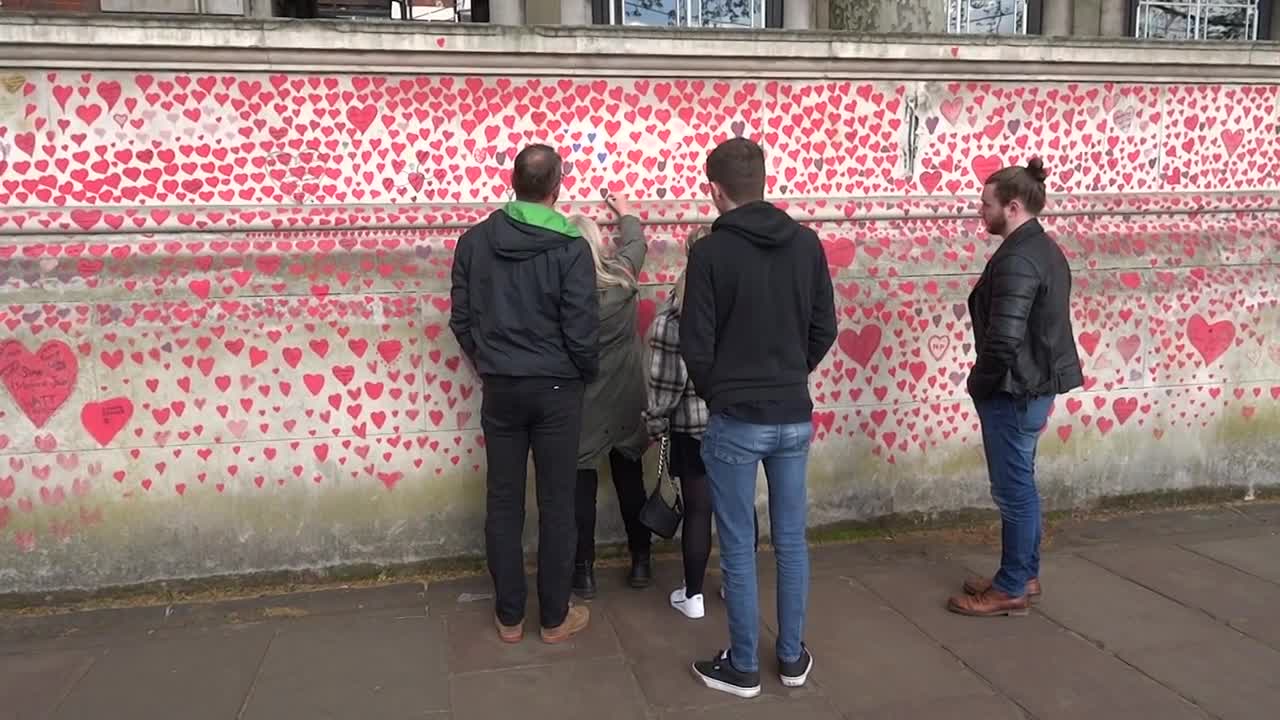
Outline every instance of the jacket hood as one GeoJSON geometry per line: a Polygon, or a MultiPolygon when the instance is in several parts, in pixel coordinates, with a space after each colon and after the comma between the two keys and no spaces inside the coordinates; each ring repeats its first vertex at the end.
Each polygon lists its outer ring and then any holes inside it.
{"type": "Polygon", "coordinates": [[[755,201],[739,207],[721,215],[713,224],[713,230],[728,229],[745,238],[759,247],[766,248],[782,247],[790,243],[802,227],[786,213],[766,201],[755,201]]]}
{"type": "Polygon", "coordinates": [[[515,260],[527,259],[548,251],[563,247],[581,238],[581,232],[556,210],[539,204],[517,201],[512,201],[497,214],[493,244],[495,253],[502,257],[515,260]]]}

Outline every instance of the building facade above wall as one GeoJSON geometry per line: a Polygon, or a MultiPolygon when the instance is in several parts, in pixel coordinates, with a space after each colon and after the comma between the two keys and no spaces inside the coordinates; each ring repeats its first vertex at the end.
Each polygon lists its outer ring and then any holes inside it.
{"type": "Polygon", "coordinates": [[[126,16],[37,17],[0,15],[0,63],[7,67],[83,67],[87,56],[99,67],[184,67],[299,70],[340,68],[353,72],[455,71],[462,67],[479,74],[584,74],[630,72],[652,74],[667,72],[715,77],[751,72],[760,76],[927,77],[1002,77],[1034,75],[1043,79],[1163,81],[1195,77],[1227,82],[1275,78],[1280,68],[1280,45],[1272,43],[1146,42],[1117,38],[1055,39],[1021,36],[932,36],[773,31],[765,33],[751,31],[620,27],[506,27],[472,24],[379,23],[375,25],[276,20],[126,16]]]}
{"type": "Polygon", "coordinates": [[[3,0],[0,11],[51,13],[167,14],[411,21],[513,25],[617,25],[661,28],[692,27],[723,29],[829,29],[866,33],[977,34],[1071,36],[1117,36],[1172,40],[1258,41],[1280,37],[1280,13],[1274,12],[1278,0],[1035,0],[3,0]]]}

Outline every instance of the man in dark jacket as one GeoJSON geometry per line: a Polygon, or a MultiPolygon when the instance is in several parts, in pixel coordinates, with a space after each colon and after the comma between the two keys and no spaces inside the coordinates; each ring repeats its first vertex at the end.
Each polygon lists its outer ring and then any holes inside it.
{"type": "Polygon", "coordinates": [[[707,403],[711,415],[702,442],[702,457],[708,472],[719,539],[731,644],[710,661],[694,663],[694,670],[706,686],[744,698],[760,694],[758,659],[759,620],[754,542],[754,506],[758,465],[763,461],[768,483],[770,516],[777,563],[778,656],[782,684],[792,688],[804,685],[814,662],[803,641],[809,578],[806,475],[813,407],[807,380],[836,339],[836,321],[832,285],[824,250],[816,234],[764,200],[765,160],[760,146],[739,137],[717,146],[706,162],[712,197],[721,214],[708,237],[699,241],[689,253],[679,346],[695,390],[707,403]]]}
{"type": "Polygon", "coordinates": [[[597,374],[598,313],[595,272],[591,253],[580,233],[554,208],[560,187],[562,160],[551,147],[533,144],[516,157],[512,181],[516,199],[461,236],[457,244],[452,271],[450,328],[483,381],[482,418],[488,469],[485,531],[488,566],[495,586],[497,630],[503,642],[522,640],[526,597],[522,539],[524,523],[527,459],[531,447],[535,461],[539,518],[538,587],[543,641],[561,643],[588,625],[588,609],[568,606],[576,540],[574,513],[576,462],[584,388],[597,374]]]}
{"type": "Polygon", "coordinates": [[[968,299],[978,357],[968,379],[968,390],[978,409],[993,498],[1002,516],[1002,553],[1000,571],[992,578],[972,578],[964,583],[965,593],[949,599],[949,608],[956,613],[978,616],[1027,614],[1031,602],[1040,598],[1039,551],[1041,536],[1041,511],[1034,466],[1038,440],[1052,408],[1054,397],[1083,385],[1083,375],[1070,316],[1071,271],[1063,252],[1035,219],[1046,203],[1045,171],[1038,157],[1023,167],[1008,167],[989,177],[982,193],[981,215],[989,233],[1003,238],[968,299]]]}

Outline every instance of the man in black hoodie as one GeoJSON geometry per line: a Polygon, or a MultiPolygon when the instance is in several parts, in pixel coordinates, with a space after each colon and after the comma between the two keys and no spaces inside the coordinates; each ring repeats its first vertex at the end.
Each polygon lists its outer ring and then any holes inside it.
{"type": "Polygon", "coordinates": [[[695,244],[689,255],[679,346],[696,392],[707,402],[711,415],[702,443],[702,456],[709,475],[719,538],[731,645],[710,661],[694,663],[694,672],[709,687],[749,699],[761,693],[757,652],[759,625],[753,522],[758,465],[763,462],[768,483],[771,530],[778,568],[777,586],[779,675],[784,686],[801,687],[806,681],[814,661],[803,641],[809,577],[806,536],[807,514],[806,469],[813,421],[808,376],[823,359],[837,336],[832,285],[824,250],[816,234],[764,200],[765,161],[762,149],[749,139],[734,138],[718,146],[708,157],[707,170],[713,201],[721,213],[710,235],[695,244]]]}
{"type": "Polygon", "coordinates": [[[538,587],[543,641],[561,643],[587,626],[588,608],[569,606],[576,537],[574,510],[577,454],[584,388],[597,374],[598,305],[592,253],[579,232],[554,208],[560,187],[562,160],[551,147],[533,144],[516,157],[512,182],[516,199],[461,236],[456,247],[452,275],[450,328],[483,382],[481,418],[488,466],[485,532],[488,566],[495,586],[497,630],[502,641],[513,643],[522,640],[526,595],[522,542],[528,455],[532,447],[536,471],[539,522],[538,587]]]}

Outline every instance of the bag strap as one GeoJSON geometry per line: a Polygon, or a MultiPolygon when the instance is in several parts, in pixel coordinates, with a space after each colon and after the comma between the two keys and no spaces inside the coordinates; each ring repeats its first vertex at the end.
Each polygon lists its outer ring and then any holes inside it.
{"type": "Polygon", "coordinates": [[[665,433],[661,436],[660,443],[658,474],[659,482],[666,481],[670,486],[675,494],[676,502],[679,503],[681,499],[680,489],[674,478],[669,472],[670,452],[670,445],[671,443],[669,434],[665,433]]]}

